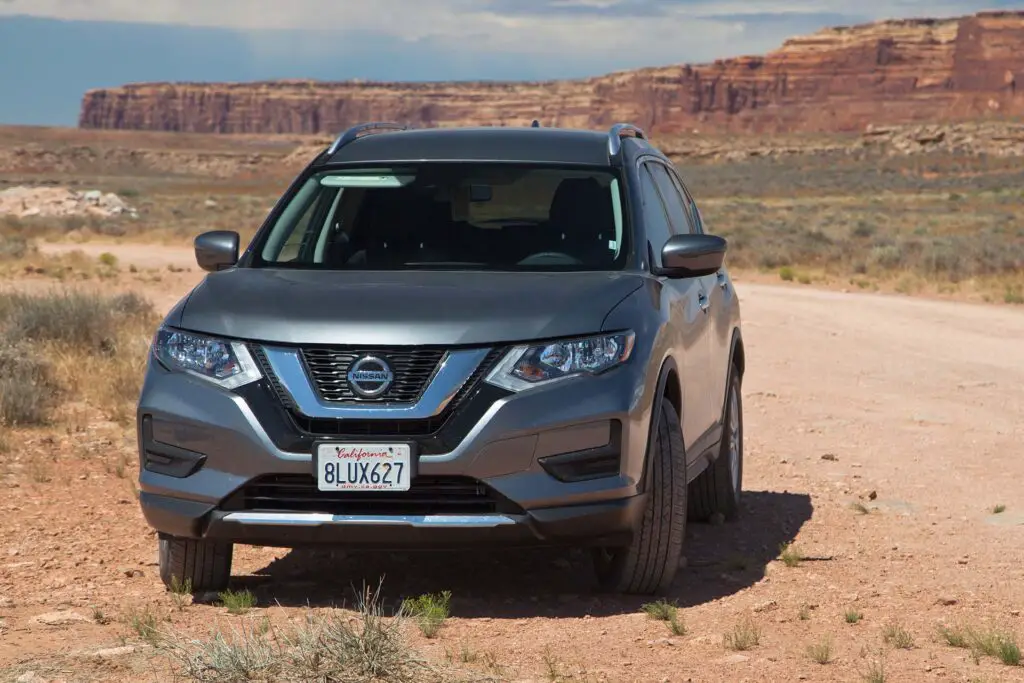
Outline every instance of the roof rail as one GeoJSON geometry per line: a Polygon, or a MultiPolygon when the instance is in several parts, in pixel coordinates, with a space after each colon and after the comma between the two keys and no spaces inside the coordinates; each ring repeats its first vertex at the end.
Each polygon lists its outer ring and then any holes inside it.
{"type": "Polygon", "coordinates": [[[609,154],[614,157],[618,155],[621,149],[621,138],[626,137],[632,137],[646,140],[646,136],[643,130],[633,124],[625,123],[618,123],[611,127],[608,134],[608,142],[609,154]]]}
{"type": "Polygon", "coordinates": [[[390,122],[372,122],[353,126],[342,133],[336,138],[327,151],[327,155],[332,155],[342,147],[356,139],[363,133],[393,131],[403,131],[408,129],[406,125],[390,122]]]}

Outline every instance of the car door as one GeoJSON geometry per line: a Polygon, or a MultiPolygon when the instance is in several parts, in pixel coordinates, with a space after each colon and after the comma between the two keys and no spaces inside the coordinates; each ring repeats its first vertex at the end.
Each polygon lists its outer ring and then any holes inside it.
{"type": "MultiPolygon", "coordinates": [[[[718,399],[719,416],[717,420],[721,420],[730,368],[732,336],[732,311],[736,294],[724,265],[716,274],[708,277],[709,330],[708,328],[711,394],[718,399]]],[[[677,173],[673,173],[673,179],[677,184],[698,232],[705,233],[703,217],[692,195],[677,173]]]]}
{"type": "MultiPolygon", "coordinates": [[[[711,417],[706,398],[708,341],[707,337],[706,288],[699,278],[669,278],[660,276],[668,303],[675,362],[681,375],[682,391],[682,430],[687,453],[694,457],[699,454],[692,448],[711,426],[711,417]]],[[[665,173],[664,166],[654,160],[646,160],[638,168],[647,236],[654,265],[661,266],[661,250],[670,236],[680,233],[672,219],[673,212],[678,216],[678,212],[671,202],[671,194],[666,198],[657,181],[658,176],[665,173]]]]}

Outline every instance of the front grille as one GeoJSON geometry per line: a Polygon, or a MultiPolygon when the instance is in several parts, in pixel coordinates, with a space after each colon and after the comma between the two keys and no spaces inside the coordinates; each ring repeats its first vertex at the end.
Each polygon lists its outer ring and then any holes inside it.
{"type": "Polygon", "coordinates": [[[309,418],[292,409],[291,415],[295,423],[303,432],[324,436],[405,436],[412,437],[433,435],[443,427],[468,394],[477,387],[482,378],[504,354],[505,348],[492,349],[444,409],[436,416],[420,419],[333,419],[309,418]]]}
{"type": "Polygon", "coordinates": [[[325,401],[412,403],[418,399],[436,371],[445,353],[445,349],[388,347],[368,348],[334,347],[306,348],[300,350],[309,374],[320,397],[325,401]],[[394,379],[386,391],[378,396],[363,397],[353,392],[347,377],[350,367],[365,354],[384,360],[390,366],[394,379]]]}
{"type": "Polygon", "coordinates": [[[233,495],[222,505],[222,509],[232,511],[312,512],[339,515],[403,515],[516,513],[522,510],[479,481],[463,477],[415,477],[409,491],[340,492],[319,490],[313,475],[279,474],[263,476],[252,481],[233,495]]]}

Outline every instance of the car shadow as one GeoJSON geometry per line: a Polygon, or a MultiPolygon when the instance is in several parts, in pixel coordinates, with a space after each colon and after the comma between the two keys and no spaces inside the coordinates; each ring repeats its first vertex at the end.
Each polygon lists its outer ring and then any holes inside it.
{"type": "MultiPolygon", "coordinates": [[[[464,618],[500,618],[605,616],[636,611],[642,604],[656,598],[603,593],[597,589],[587,549],[462,550],[455,552],[348,553],[321,548],[295,549],[249,576],[235,577],[233,587],[251,589],[261,605],[328,607],[352,606],[355,596],[364,589],[381,587],[380,596],[385,608],[394,609],[404,597],[451,591],[451,614],[464,618]]],[[[763,578],[767,564],[778,556],[780,545],[792,539],[814,511],[808,494],[784,492],[745,491],[740,520],[723,524],[689,524],[684,551],[687,560],[664,598],[682,607],[697,605],[738,592],[763,578]]]]}

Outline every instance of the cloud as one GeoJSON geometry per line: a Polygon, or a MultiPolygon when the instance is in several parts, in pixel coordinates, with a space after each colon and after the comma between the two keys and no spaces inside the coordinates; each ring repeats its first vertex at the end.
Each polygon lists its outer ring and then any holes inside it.
{"type": "Polygon", "coordinates": [[[242,81],[283,78],[402,80],[531,79],[576,78],[633,68],[763,53],[779,46],[787,37],[813,32],[825,26],[855,24],[888,17],[953,16],[988,9],[1021,7],[1018,0],[655,0],[0,0],[0,66],[0,93],[0,123],[73,124],[83,90],[138,81],[242,81]]]}
{"type": "MultiPolygon", "coordinates": [[[[0,16],[15,14],[70,20],[112,21],[231,29],[244,37],[248,51],[263,63],[295,57],[351,60],[356,45],[359,61],[429,60],[443,53],[450,63],[497,62],[521,66],[520,72],[555,77],[592,74],[649,65],[703,61],[740,54],[762,53],[778,46],[785,38],[833,24],[855,24],[886,17],[947,16],[1013,4],[1013,0],[827,0],[144,0],[0,0],[0,16]]],[[[437,72],[437,79],[451,78],[451,73],[437,72]]]]}
{"type": "Polygon", "coordinates": [[[596,30],[603,39],[617,26],[620,40],[639,45],[658,38],[666,30],[680,31],[676,39],[701,40],[706,19],[721,23],[723,17],[763,16],[834,15],[866,20],[884,17],[968,13],[992,6],[1013,6],[1013,0],[941,0],[933,3],[920,0],[789,0],[312,0],[79,0],[0,0],[0,12],[64,19],[162,23],[233,28],[238,30],[303,28],[336,30],[341,34],[367,30],[385,33],[406,41],[437,37],[475,36],[531,38],[537,45],[556,34],[570,47],[586,40],[598,51],[603,45],[581,38],[596,30]]]}

